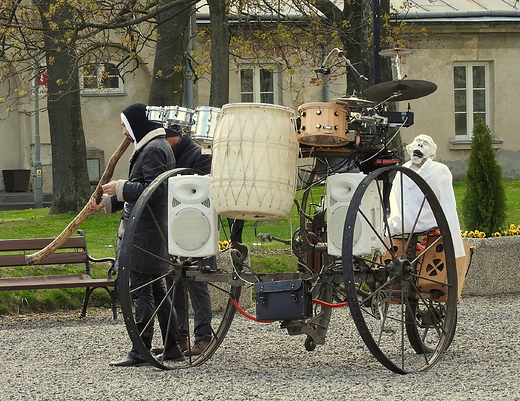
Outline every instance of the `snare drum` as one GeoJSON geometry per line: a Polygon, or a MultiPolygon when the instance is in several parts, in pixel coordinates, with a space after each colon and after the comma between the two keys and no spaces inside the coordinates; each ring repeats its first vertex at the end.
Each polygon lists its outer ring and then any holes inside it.
{"type": "Polygon", "coordinates": [[[147,106],[146,109],[146,115],[149,121],[151,121],[157,123],[164,123],[165,121],[163,117],[163,107],[161,106],[147,106]]]}
{"type": "Polygon", "coordinates": [[[176,124],[183,126],[189,126],[193,124],[193,120],[194,110],[178,106],[164,106],[164,122],[170,125],[176,124]]]}
{"type": "Polygon", "coordinates": [[[302,144],[323,147],[331,147],[342,146],[348,144],[350,140],[347,134],[347,120],[350,114],[350,110],[347,105],[323,102],[317,102],[315,103],[309,103],[301,105],[298,109],[301,120],[301,124],[297,140],[302,144]]]}
{"type": "Polygon", "coordinates": [[[212,145],[214,137],[214,133],[216,126],[217,119],[221,111],[220,108],[209,107],[205,106],[201,106],[195,110],[194,121],[195,121],[193,130],[192,138],[195,142],[204,147],[208,147],[212,145]]]}

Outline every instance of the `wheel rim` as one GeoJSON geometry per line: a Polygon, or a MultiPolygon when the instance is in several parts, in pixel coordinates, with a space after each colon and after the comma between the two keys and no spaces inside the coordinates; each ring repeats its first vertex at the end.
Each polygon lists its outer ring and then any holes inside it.
{"type": "MultiPolygon", "coordinates": [[[[361,337],[374,356],[388,369],[401,374],[429,369],[435,364],[452,341],[456,323],[456,305],[457,289],[454,250],[447,222],[435,195],[423,179],[411,170],[397,165],[370,173],[361,183],[353,195],[346,217],[343,238],[342,260],[347,296],[351,313],[361,337]],[[401,183],[406,179],[411,180],[418,188],[421,194],[421,207],[416,211],[415,222],[409,233],[393,237],[389,235],[388,199],[383,183],[389,173],[395,173],[401,183]],[[417,230],[417,222],[428,207],[435,219],[438,236],[430,238],[417,230]],[[443,258],[442,276],[429,277],[425,269],[431,268],[427,260],[439,247],[443,258]],[[370,251],[359,249],[358,242],[370,237],[370,251]],[[426,246],[416,245],[421,238],[426,238],[426,246]]],[[[394,190],[401,199],[400,212],[405,216],[405,187],[401,185],[394,190]]]]}
{"type": "MultiPolygon", "coordinates": [[[[231,299],[240,299],[240,287],[231,285],[219,280],[215,273],[204,273],[185,264],[174,263],[172,257],[168,262],[169,270],[159,279],[168,279],[169,285],[168,293],[157,303],[152,317],[146,322],[146,326],[155,325],[155,343],[162,343],[160,325],[154,322],[165,297],[171,297],[175,286],[181,286],[182,292],[180,296],[186,299],[190,299],[190,283],[196,282],[203,283],[209,287],[212,306],[211,316],[204,316],[199,324],[207,324],[211,333],[211,338],[207,347],[200,355],[187,356],[184,362],[168,361],[161,361],[155,358],[151,351],[144,343],[137,325],[133,297],[136,289],[131,288],[130,269],[132,250],[142,251],[134,242],[134,235],[139,228],[140,220],[144,211],[150,212],[149,202],[159,191],[163,191],[169,177],[180,174],[193,174],[195,170],[187,169],[176,169],[164,173],[155,179],[142,194],[134,206],[122,239],[119,255],[118,289],[122,311],[126,327],[135,350],[151,365],[163,369],[177,369],[201,365],[213,355],[221,344],[230,327],[236,310],[231,299]]],[[[184,311],[186,317],[186,328],[190,349],[195,339],[193,333],[194,325],[193,302],[187,302],[184,311]]],[[[165,333],[174,332],[174,325],[167,324],[165,333]]],[[[167,233],[160,233],[161,237],[167,240],[167,233]]],[[[153,255],[159,260],[165,260],[159,255],[153,255]]],[[[144,285],[153,285],[151,280],[144,285]]],[[[157,231],[162,229],[156,224],[157,231]]]]}

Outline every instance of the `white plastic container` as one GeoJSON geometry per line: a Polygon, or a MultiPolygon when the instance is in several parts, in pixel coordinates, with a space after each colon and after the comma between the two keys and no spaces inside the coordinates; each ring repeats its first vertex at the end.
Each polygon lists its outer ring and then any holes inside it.
{"type": "Polygon", "coordinates": [[[279,220],[288,215],[293,204],[296,188],[298,149],[297,135],[294,120],[294,111],[287,107],[269,104],[253,103],[232,103],[223,106],[216,125],[212,151],[213,155],[210,187],[215,208],[219,214],[225,217],[244,220],[279,220]]]}

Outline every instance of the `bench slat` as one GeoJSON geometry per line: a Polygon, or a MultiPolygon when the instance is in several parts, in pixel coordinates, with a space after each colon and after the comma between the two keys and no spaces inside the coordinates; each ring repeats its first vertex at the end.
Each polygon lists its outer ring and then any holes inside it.
{"type": "MultiPolygon", "coordinates": [[[[73,288],[81,287],[86,288],[81,317],[86,316],[88,301],[93,290],[97,288],[104,288],[109,292],[112,302],[113,318],[117,319],[117,291],[109,287],[115,287],[115,280],[111,277],[114,272],[115,258],[105,258],[99,259],[93,258],[87,253],[86,240],[83,233],[80,229],[77,237],[69,237],[63,244],[58,247],[61,251],[54,252],[33,265],[54,265],[83,264],[85,273],[77,274],[49,275],[45,276],[7,277],[0,279],[0,291],[10,291],[44,289],[73,288]],[[109,277],[102,279],[93,279],[90,275],[90,262],[110,262],[110,266],[107,272],[109,277]]],[[[55,240],[54,238],[28,238],[26,239],[0,239],[0,267],[19,266],[27,266],[26,255],[41,250],[55,240]]]]}
{"type": "MultiPolygon", "coordinates": [[[[0,251],[36,251],[42,249],[52,242],[55,238],[29,238],[25,239],[4,239],[0,240],[0,251]]],[[[76,237],[70,237],[57,249],[76,248],[83,248],[86,246],[86,242],[85,237],[80,236],[76,237]]]]}
{"type": "MultiPolygon", "coordinates": [[[[54,253],[39,261],[36,265],[68,264],[82,263],[86,263],[88,260],[88,256],[86,252],[82,251],[83,252],[74,252],[54,253]]],[[[25,258],[25,254],[20,254],[16,255],[0,255],[0,267],[15,266],[23,266],[27,264],[25,258]]]]}
{"type": "Polygon", "coordinates": [[[115,280],[105,279],[94,279],[85,274],[77,274],[75,275],[63,275],[41,276],[16,277],[4,278],[0,278],[0,291],[22,290],[39,289],[72,288],[71,287],[115,287],[115,280]]]}

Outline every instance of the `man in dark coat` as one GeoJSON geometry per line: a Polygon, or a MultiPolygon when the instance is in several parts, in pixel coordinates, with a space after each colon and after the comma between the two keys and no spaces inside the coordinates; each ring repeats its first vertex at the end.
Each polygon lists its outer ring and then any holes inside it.
{"type": "MultiPolygon", "coordinates": [[[[188,326],[186,313],[187,309],[185,293],[186,290],[179,281],[174,290],[173,303],[177,313],[179,324],[179,343],[182,349],[186,350],[185,355],[199,355],[206,349],[212,337],[211,325],[212,309],[210,296],[206,282],[189,281],[189,292],[194,313],[194,331],[195,341],[191,349],[188,345],[188,326]]],[[[198,170],[204,174],[209,174],[211,169],[211,155],[203,153],[201,146],[195,143],[189,135],[182,135],[182,131],[181,127],[174,124],[171,128],[166,130],[166,138],[172,147],[175,156],[177,168],[190,168],[198,170]]],[[[205,264],[211,270],[216,270],[216,257],[213,256],[204,260],[205,264]]]]}
{"type": "MultiPolygon", "coordinates": [[[[134,247],[129,268],[131,289],[141,288],[133,294],[136,324],[144,344],[151,350],[153,333],[153,324],[146,326],[149,321],[153,321],[154,308],[161,300],[166,299],[157,314],[163,337],[163,342],[166,346],[161,360],[185,360],[174,334],[178,330],[170,330],[171,335],[166,338],[168,323],[176,325],[176,316],[168,296],[164,280],[155,281],[151,284],[147,284],[166,272],[168,267],[167,262],[159,262],[155,255],[161,255],[166,261],[168,253],[167,248],[157,228],[156,222],[162,224],[162,232],[167,232],[167,196],[158,189],[150,200],[151,214],[146,208],[141,214],[132,243],[151,253],[149,254],[134,247]]],[[[102,186],[104,193],[101,203],[96,205],[95,200],[91,200],[91,206],[96,211],[104,207],[106,212],[110,213],[123,209],[117,240],[117,254],[119,255],[123,235],[133,208],[139,197],[155,178],[164,172],[175,167],[175,160],[171,147],[165,138],[165,131],[162,125],[149,121],[146,115],[146,104],[136,103],[125,108],[121,114],[123,134],[134,142],[135,148],[130,160],[129,176],[127,180],[112,181],[102,186]]],[[[109,363],[111,366],[139,366],[147,363],[133,347],[124,360],[109,363]]]]}

